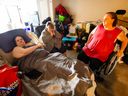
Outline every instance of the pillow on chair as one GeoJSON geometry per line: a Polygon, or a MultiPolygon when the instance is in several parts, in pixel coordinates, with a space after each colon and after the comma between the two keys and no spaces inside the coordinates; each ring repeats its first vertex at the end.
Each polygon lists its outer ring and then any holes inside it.
{"type": "Polygon", "coordinates": [[[12,49],[16,46],[14,40],[14,38],[18,35],[23,36],[23,37],[27,43],[28,42],[31,40],[26,34],[26,31],[22,29],[13,29],[15,30],[11,30],[4,33],[0,34],[0,47],[4,52],[8,52],[12,51],[12,49]]]}

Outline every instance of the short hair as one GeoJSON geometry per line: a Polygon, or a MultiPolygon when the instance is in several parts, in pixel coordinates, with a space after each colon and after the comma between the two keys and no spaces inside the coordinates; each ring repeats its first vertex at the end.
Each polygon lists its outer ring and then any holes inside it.
{"type": "Polygon", "coordinates": [[[113,27],[117,25],[118,18],[117,17],[116,13],[114,12],[108,12],[105,14],[109,14],[110,15],[112,19],[114,19],[112,26],[113,26],[113,27]]]}
{"type": "Polygon", "coordinates": [[[13,38],[13,41],[16,47],[17,43],[16,45],[16,38],[19,37],[23,38],[23,39],[25,42],[26,44],[26,42],[25,38],[21,35],[18,35],[13,38]]]}
{"type": "Polygon", "coordinates": [[[46,28],[51,27],[49,28],[54,28],[54,24],[50,21],[49,20],[46,24],[46,28]]]}

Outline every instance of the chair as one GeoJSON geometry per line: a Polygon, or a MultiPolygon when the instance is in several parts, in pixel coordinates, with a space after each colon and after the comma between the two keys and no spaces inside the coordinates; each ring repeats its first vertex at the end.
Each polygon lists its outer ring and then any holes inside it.
{"type": "Polygon", "coordinates": [[[115,68],[118,61],[117,60],[117,54],[116,56],[117,52],[112,52],[109,57],[107,61],[103,64],[97,72],[97,73],[105,75],[107,75],[111,74],[111,73],[114,69],[115,68]]]}
{"type": "Polygon", "coordinates": [[[45,28],[45,27],[44,23],[43,25],[40,25],[35,28],[35,32],[38,37],[40,37],[40,36],[42,32],[45,28]]]}
{"type": "Polygon", "coordinates": [[[120,9],[121,10],[116,10],[116,14],[119,15],[124,15],[126,12],[126,10],[120,9]]]}
{"type": "Polygon", "coordinates": [[[110,54],[108,59],[107,60],[99,69],[99,70],[96,71],[97,73],[105,75],[109,75],[114,69],[115,68],[118,61],[117,55],[118,49],[119,51],[120,44],[121,42],[117,40],[116,43],[115,48],[111,54],[110,54]]]}

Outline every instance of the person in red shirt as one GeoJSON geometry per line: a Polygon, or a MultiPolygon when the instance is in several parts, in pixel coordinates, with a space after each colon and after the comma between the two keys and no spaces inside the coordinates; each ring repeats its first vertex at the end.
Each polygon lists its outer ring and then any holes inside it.
{"type": "Polygon", "coordinates": [[[125,48],[127,44],[127,39],[123,31],[116,26],[117,24],[117,17],[115,13],[113,12],[108,12],[104,15],[103,19],[103,23],[97,26],[90,34],[88,40],[85,44],[83,48],[82,47],[82,51],[78,54],[77,58],[87,64],[89,64],[89,66],[94,72],[99,69],[108,58],[113,51],[115,46],[115,43],[117,39],[121,41],[122,42],[120,50],[117,53],[117,57],[120,57],[122,55],[125,48]]]}

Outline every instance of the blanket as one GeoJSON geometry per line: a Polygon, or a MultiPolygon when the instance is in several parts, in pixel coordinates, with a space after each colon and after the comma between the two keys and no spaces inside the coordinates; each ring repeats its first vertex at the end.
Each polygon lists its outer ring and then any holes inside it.
{"type": "Polygon", "coordinates": [[[92,82],[91,77],[92,73],[88,67],[87,65],[80,61],[76,59],[69,58],[64,55],[60,53],[48,53],[44,50],[40,51],[32,53],[32,54],[24,58],[26,59],[23,59],[22,57],[22,62],[20,62],[20,68],[23,70],[27,71],[32,69],[36,69],[38,71],[42,73],[35,81],[36,88],[39,90],[42,95],[42,96],[53,95],[59,95],[59,94],[63,96],[86,96],[87,89],[91,87],[92,86],[92,82]],[[37,54],[38,52],[38,56],[37,54]]]}

